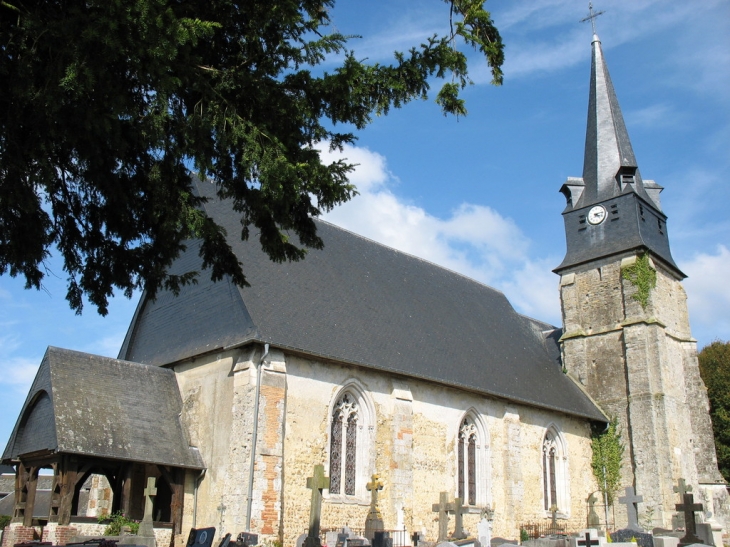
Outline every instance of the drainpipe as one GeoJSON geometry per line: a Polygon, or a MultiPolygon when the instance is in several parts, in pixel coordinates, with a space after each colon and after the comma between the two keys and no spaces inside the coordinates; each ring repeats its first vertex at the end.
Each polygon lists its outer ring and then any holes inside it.
{"type": "Polygon", "coordinates": [[[262,374],[264,366],[264,361],[269,353],[269,343],[264,344],[264,352],[259,362],[257,373],[257,381],[255,390],[253,422],[253,429],[251,445],[251,452],[248,483],[248,491],[246,521],[246,532],[250,532],[250,528],[252,508],[252,501],[256,447],[257,443],[259,405],[260,389],[262,374]]]}
{"type": "Polygon", "coordinates": [[[206,469],[202,469],[199,475],[195,480],[194,487],[194,498],[193,505],[192,528],[196,528],[197,508],[198,492],[199,486],[206,472],[206,469]]]}

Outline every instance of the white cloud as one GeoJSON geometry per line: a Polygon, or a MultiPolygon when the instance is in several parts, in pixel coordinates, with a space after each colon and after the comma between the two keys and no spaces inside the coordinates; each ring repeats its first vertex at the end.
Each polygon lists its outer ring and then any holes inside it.
{"type": "MultiPolygon", "coordinates": [[[[536,261],[531,260],[528,255],[530,243],[512,219],[506,218],[490,207],[463,203],[445,219],[438,218],[398,197],[389,187],[397,180],[388,170],[385,158],[381,155],[363,148],[347,147],[343,155],[359,165],[351,179],[358,184],[359,196],[325,215],[325,219],[349,230],[404,252],[414,255],[503,290],[521,312],[552,322],[559,320],[559,308],[556,276],[550,272],[549,264],[557,262],[554,258],[536,261]]],[[[341,156],[328,152],[322,152],[324,161],[332,161],[341,156]]]]}
{"type": "Polygon", "coordinates": [[[15,357],[11,358],[3,358],[0,362],[0,385],[9,387],[17,393],[23,394],[27,393],[36,374],[41,360],[40,359],[23,357],[15,357]]]}
{"type": "Polygon", "coordinates": [[[653,128],[666,127],[677,125],[681,125],[684,121],[683,116],[675,111],[673,107],[665,103],[661,103],[648,106],[638,110],[628,111],[624,113],[625,120],[630,124],[632,128],[645,127],[653,128]]]}
{"type": "Polygon", "coordinates": [[[688,294],[688,303],[692,325],[705,334],[706,339],[699,339],[700,345],[710,343],[714,338],[723,337],[727,338],[727,334],[730,330],[730,316],[728,312],[730,305],[730,252],[725,245],[719,245],[716,250],[716,254],[699,253],[689,262],[681,265],[688,276],[684,283],[688,294]]]}
{"type": "Polygon", "coordinates": [[[559,262],[554,257],[525,261],[521,268],[515,270],[510,277],[499,284],[499,288],[504,292],[511,302],[521,313],[550,323],[557,326],[562,325],[558,283],[559,277],[550,270],[559,262]]]}

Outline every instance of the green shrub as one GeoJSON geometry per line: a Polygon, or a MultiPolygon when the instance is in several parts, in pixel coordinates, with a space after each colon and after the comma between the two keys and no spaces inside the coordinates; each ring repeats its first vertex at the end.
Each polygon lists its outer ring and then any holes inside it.
{"type": "Polygon", "coordinates": [[[0,515],[0,531],[2,531],[5,527],[9,525],[11,520],[11,516],[7,515],[0,515]]]}
{"type": "Polygon", "coordinates": [[[129,526],[132,534],[138,534],[139,522],[133,520],[128,518],[120,511],[119,511],[111,515],[103,515],[99,517],[99,523],[103,523],[109,521],[108,527],[104,530],[104,536],[116,536],[120,535],[122,527],[129,526]]]}

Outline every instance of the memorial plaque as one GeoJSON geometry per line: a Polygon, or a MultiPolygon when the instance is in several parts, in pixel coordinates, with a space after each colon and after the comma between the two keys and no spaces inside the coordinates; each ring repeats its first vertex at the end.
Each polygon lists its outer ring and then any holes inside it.
{"type": "Polygon", "coordinates": [[[191,529],[188,537],[187,544],[188,547],[211,547],[214,539],[216,528],[214,527],[207,527],[209,528],[195,529],[196,528],[191,529]]]}

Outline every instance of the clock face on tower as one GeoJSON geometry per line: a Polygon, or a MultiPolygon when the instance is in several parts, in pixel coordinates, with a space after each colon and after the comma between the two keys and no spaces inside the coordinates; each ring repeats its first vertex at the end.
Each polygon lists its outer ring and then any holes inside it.
{"type": "Polygon", "coordinates": [[[587,217],[588,222],[593,225],[601,224],[606,217],[606,209],[600,205],[596,205],[589,210],[587,217]]]}

